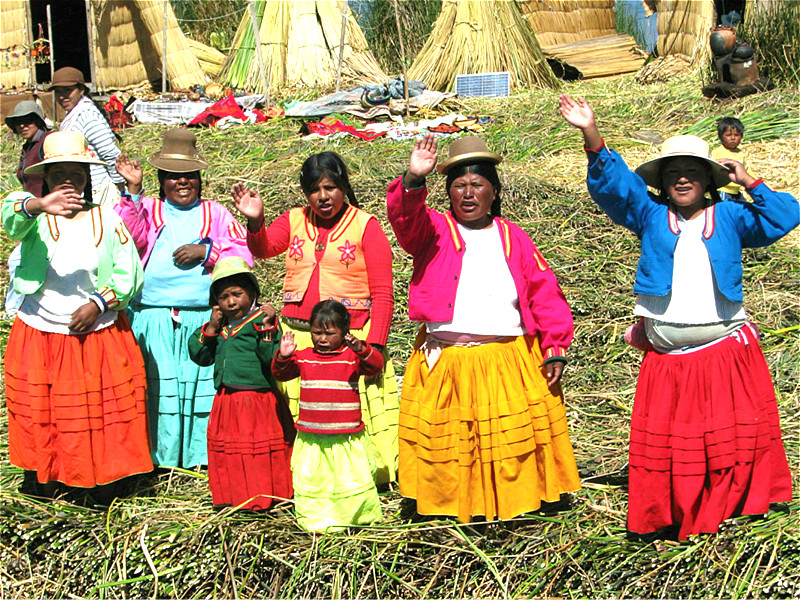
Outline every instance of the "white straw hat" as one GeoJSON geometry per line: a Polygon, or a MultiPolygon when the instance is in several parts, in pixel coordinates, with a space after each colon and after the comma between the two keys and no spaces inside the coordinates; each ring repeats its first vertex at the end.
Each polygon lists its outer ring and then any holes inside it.
{"type": "Polygon", "coordinates": [[[44,167],[50,164],[67,162],[74,163],[93,164],[107,166],[105,162],[98,159],[88,148],[84,136],[78,132],[71,131],[50,133],[45,139],[43,145],[44,160],[25,169],[24,174],[36,174],[44,172],[44,167]]]}
{"type": "Polygon", "coordinates": [[[663,142],[660,157],[646,162],[637,167],[635,171],[651,188],[662,189],[661,169],[663,160],[678,157],[689,157],[703,160],[709,166],[712,178],[716,188],[723,187],[731,183],[729,175],[730,170],[726,167],[710,157],[709,146],[703,139],[692,135],[672,136],[663,142]]]}

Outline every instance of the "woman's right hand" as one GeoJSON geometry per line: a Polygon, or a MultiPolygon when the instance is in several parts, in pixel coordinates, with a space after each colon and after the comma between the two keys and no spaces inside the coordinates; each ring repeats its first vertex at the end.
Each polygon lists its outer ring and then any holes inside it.
{"type": "Polygon", "coordinates": [[[128,192],[132,195],[139,195],[142,191],[143,171],[138,161],[132,160],[125,154],[121,154],[116,158],[115,168],[118,174],[126,180],[128,192]]]}
{"type": "Polygon", "coordinates": [[[421,139],[417,140],[410,156],[409,164],[404,183],[408,187],[418,187],[428,175],[434,171],[438,157],[438,142],[437,138],[434,134],[429,132],[424,135],[421,139]]]}
{"type": "Polygon", "coordinates": [[[243,215],[248,218],[248,227],[253,231],[258,231],[264,222],[264,206],[260,194],[254,190],[247,188],[243,183],[239,182],[234,185],[231,191],[232,201],[237,210],[243,215]]]}
{"type": "Polygon", "coordinates": [[[62,188],[51,193],[41,198],[31,198],[25,202],[25,209],[31,216],[35,216],[43,212],[57,216],[72,217],[83,209],[85,205],[85,200],[76,192],[71,188],[62,188]]]}

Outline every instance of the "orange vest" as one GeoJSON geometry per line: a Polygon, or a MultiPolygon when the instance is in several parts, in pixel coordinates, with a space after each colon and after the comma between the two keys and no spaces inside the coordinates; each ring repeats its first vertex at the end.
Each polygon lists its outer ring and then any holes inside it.
{"type": "MultiPolygon", "coordinates": [[[[373,216],[352,206],[348,206],[343,216],[328,235],[326,246],[319,265],[319,300],[335,299],[350,309],[369,309],[371,305],[370,291],[362,241],[365,228],[373,216]]],[[[290,228],[290,244],[285,254],[286,274],[284,282],[284,302],[302,302],[314,269],[317,265],[315,247],[319,236],[313,213],[311,219],[307,218],[308,208],[294,208],[289,212],[290,228]]]]}

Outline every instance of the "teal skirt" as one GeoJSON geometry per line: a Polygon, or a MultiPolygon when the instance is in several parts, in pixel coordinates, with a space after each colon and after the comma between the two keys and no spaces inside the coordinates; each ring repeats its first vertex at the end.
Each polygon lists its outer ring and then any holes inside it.
{"type": "Polygon", "coordinates": [[[375,448],[365,431],[353,434],[317,434],[298,431],[292,452],[291,463],[296,518],[300,527],[311,532],[325,533],[353,525],[369,524],[380,520],[382,515],[374,478],[377,465],[375,448]]]}
{"type": "Polygon", "coordinates": [[[213,379],[213,366],[200,367],[191,360],[188,353],[188,340],[195,330],[206,322],[210,315],[210,309],[180,309],[175,320],[171,308],[137,306],[128,309],[131,327],[143,354],[147,378],[148,412],[153,464],[161,466],[178,466],[186,468],[207,464],[207,433],[208,421],[216,391],[213,379]]]}

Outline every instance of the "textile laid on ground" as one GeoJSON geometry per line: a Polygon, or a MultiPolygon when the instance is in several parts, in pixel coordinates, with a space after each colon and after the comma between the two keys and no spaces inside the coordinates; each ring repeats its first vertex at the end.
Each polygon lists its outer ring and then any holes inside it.
{"type": "MultiPolygon", "coordinates": [[[[156,123],[164,125],[173,125],[188,124],[201,113],[211,107],[215,103],[211,101],[190,101],[180,102],[174,101],[154,102],[137,100],[128,109],[137,121],[147,123],[156,123]]],[[[236,104],[244,111],[252,110],[257,104],[265,101],[265,95],[251,95],[247,96],[235,97],[236,104]]]]}

